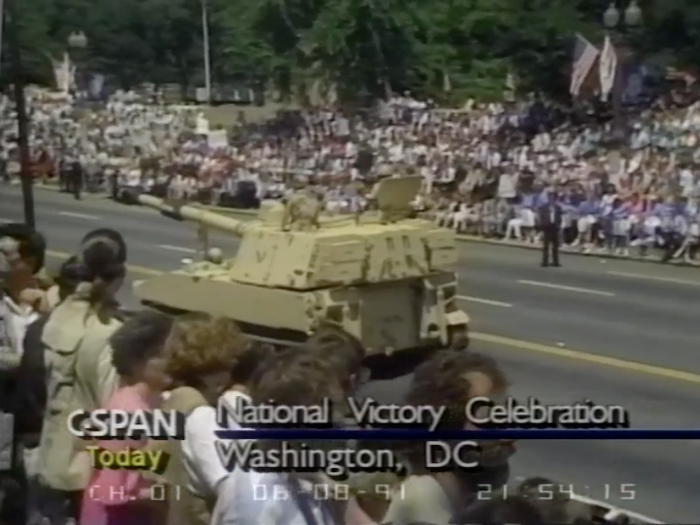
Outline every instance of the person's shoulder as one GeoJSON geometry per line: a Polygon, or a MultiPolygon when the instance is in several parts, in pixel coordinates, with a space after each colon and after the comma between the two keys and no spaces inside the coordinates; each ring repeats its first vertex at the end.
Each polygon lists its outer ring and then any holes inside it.
{"type": "Polygon", "coordinates": [[[260,515],[265,498],[257,497],[255,493],[259,491],[259,487],[267,486],[263,474],[253,471],[248,471],[236,467],[226,479],[222,481],[218,490],[218,496],[212,519],[212,525],[228,523],[240,523],[232,516],[237,515],[241,524],[248,525],[247,517],[260,515]]]}
{"type": "Polygon", "coordinates": [[[422,475],[418,476],[411,476],[402,483],[399,496],[392,498],[391,504],[384,517],[384,522],[393,522],[402,525],[418,521],[428,516],[433,516],[441,521],[448,519],[452,512],[450,503],[441,485],[431,475],[422,475]]]}
{"type": "Polygon", "coordinates": [[[191,413],[200,408],[211,408],[202,394],[197,390],[191,387],[180,387],[172,390],[162,406],[165,410],[165,408],[182,412],[191,413]]]}
{"type": "Polygon", "coordinates": [[[104,404],[104,409],[136,410],[147,410],[151,408],[139,394],[131,387],[124,387],[118,388],[109,396],[104,404]]]}
{"type": "Polygon", "coordinates": [[[427,494],[443,493],[443,490],[441,486],[433,476],[429,475],[414,475],[407,478],[402,485],[402,493],[408,498],[408,494],[419,496],[421,494],[427,494]]]}

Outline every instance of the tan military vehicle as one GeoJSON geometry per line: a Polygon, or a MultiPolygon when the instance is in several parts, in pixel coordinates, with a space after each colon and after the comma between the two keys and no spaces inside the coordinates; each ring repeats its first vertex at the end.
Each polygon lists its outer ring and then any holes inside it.
{"type": "Polygon", "coordinates": [[[368,211],[349,217],[319,217],[320,205],[311,192],[291,197],[287,205],[273,201],[264,201],[256,220],[242,221],[198,207],[165,202],[152,196],[139,196],[140,204],[158,209],[166,215],[199,223],[205,261],[188,263],[181,269],[139,282],[134,292],[144,305],[171,313],[202,312],[234,318],[251,337],[277,344],[299,344],[323,321],[337,324],[362,341],[370,356],[455,343],[466,344],[469,318],[457,305],[458,290],[455,270],[458,260],[455,235],[451,230],[438,228],[428,221],[412,218],[411,202],[420,190],[420,176],[380,180],[374,193],[376,211],[368,211]],[[206,247],[209,228],[224,231],[240,238],[240,246],[235,258],[226,259],[220,250],[206,247]]]}

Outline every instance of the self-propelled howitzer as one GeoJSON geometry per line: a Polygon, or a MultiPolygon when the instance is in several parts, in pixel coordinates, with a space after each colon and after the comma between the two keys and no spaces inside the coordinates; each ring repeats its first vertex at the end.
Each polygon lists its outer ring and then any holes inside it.
{"type": "Polygon", "coordinates": [[[410,203],[420,189],[421,178],[405,177],[380,181],[372,194],[377,210],[345,218],[322,218],[317,214],[320,207],[312,194],[292,196],[287,203],[265,201],[254,220],[243,221],[199,207],[166,202],[151,196],[139,196],[139,202],[173,218],[197,222],[205,245],[209,227],[240,237],[240,246],[234,258],[227,259],[218,254],[212,259],[187,264],[182,268],[140,282],[134,292],[144,305],[171,313],[200,312],[232,318],[251,337],[280,344],[299,344],[323,322],[335,323],[362,341],[368,355],[393,353],[399,351],[466,343],[469,318],[457,305],[457,279],[455,271],[458,258],[454,231],[433,226],[431,222],[411,217],[410,203]]]}

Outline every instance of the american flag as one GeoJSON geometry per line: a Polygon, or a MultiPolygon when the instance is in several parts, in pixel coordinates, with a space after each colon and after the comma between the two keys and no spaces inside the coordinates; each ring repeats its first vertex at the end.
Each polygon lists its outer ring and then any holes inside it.
{"type": "Polygon", "coordinates": [[[570,94],[575,97],[579,95],[584,84],[589,76],[600,53],[599,50],[580,34],[576,34],[576,41],[574,51],[570,88],[570,94]]]}
{"type": "Polygon", "coordinates": [[[618,65],[618,60],[616,51],[609,35],[606,35],[602,51],[599,60],[599,74],[601,93],[601,99],[606,102],[609,95],[612,91],[614,86],[618,65]]]}

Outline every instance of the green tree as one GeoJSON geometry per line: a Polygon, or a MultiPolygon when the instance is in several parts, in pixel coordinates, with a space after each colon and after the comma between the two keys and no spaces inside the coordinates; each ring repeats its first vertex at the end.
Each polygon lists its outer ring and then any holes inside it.
{"type": "MultiPolygon", "coordinates": [[[[408,90],[418,95],[456,103],[468,97],[501,98],[507,73],[515,73],[521,91],[540,91],[565,96],[573,35],[579,30],[594,43],[602,42],[603,28],[600,20],[609,0],[409,0],[150,0],[26,0],[16,5],[26,75],[33,80],[51,80],[49,55],[58,56],[66,49],[66,37],[73,31],[85,31],[90,43],[82,55],[87,68],[112,75],[125,87],[146,81],[155,83],[176,82],[184,87],[203,84],[202,2],[206,2],[213,80],[222,82],[267,83],[289,97],[309,92],[311,86],[323,85],[348,102],[408,90]]],[[[645,7],[645,25],[628,39],[641,55],[665,64],[700,66],[700,7],[687,0],[670,0],[645,7]]]]}

